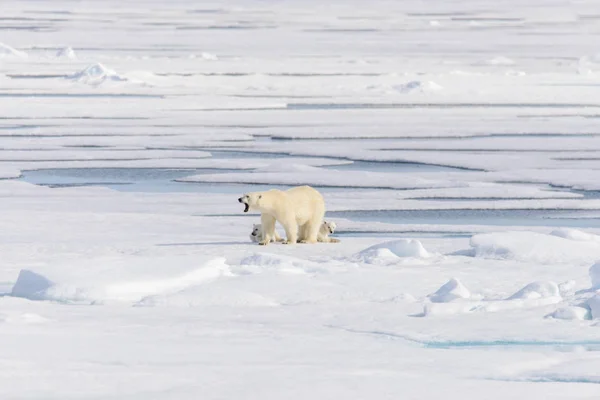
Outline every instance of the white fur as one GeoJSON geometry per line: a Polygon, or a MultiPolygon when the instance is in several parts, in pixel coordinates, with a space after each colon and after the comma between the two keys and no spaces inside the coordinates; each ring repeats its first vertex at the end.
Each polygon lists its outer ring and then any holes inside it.
{"type": "Polygon", "coordinates": [[[325,205],[322,195],[312,187],[306,186],[301,186],[284,191],[273,189],[268,191],[248,193],[237,200],[246,205],[248,209],[256,210],[261,212],[261,222],[264,235],[263,240],[258,243],[265,246],[275,238],[275,224],[277,220],[286,230],[286,244],[299,242],[306,243],[316,243],[318,234],[325,212],[325,205]]]}
{"type": "MultiPolygon", "coordinates": [[[[253,224],[253,229],[250,235],[249,236],[252,242],[259,243],[263,240],[264,236],[262,229],[262,225],[260,224],[253,224]]],[[[274,239],[274,241],[280,242],[283,241],[283,240],[275,230],[274,239]]]]}
{"type": "Polygon", "coordinates": [[[333,234],[335,232],[337,225],[333,222],[324,221],[320,228],[317,239],[319,242],[332,243],[338,243],[341,241],[338,239],[329,237],[329,234],[333,234]]]}
{"type": "MultiPolygon", "coordinates": [[[[329,235],[334,233],[337,227],[335,222],[324,221],[321,226],[317,238],[317,242],[334,243],[340,243],[339,239],[334,238],[330,238],[329,235]]],[[[249,236],[252,242],[258,243],[262,241],[264,237],[261,224],[253,224],[253,230],[249,236]]],[[[275,232],[275,241],[282,241],[277,232],[275,232]]]]}

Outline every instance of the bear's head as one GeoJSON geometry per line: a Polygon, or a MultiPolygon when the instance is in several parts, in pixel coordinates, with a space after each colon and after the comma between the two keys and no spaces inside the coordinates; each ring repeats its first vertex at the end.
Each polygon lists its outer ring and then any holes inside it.
{"type": "Polygon", "coordinates": [[[261,224],[253,224],[253,230],[251,234],[251,236],[256,237],[260,235],[262,227],[261,224]]]}
{"type": "Polygon", "coordinates": [[[336,228],[337,227],[335,222],[331,222],[325,221],[322,223],[326,230],[329,234],[333,234],[335,232],[336,228]]]}
{"type": "Polygon", "coordinates": [[[255,192],[251,193],[245,194],[237,200],[239,201],[239,202],[245,205],[244,212],[248,212],[250,208],[254,209],[259,207],[260,205],[260,199],[262,198],[262,194],[259,192],[255,192]]]}

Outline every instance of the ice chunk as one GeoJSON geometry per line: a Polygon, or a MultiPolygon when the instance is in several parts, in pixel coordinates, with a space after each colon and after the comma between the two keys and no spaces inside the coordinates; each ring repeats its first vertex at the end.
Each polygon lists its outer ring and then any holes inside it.
{"type": "Polygon", "coordinates": [[[218,59],[217,55],[211,53],[205,52],[203,52],[202,51],[201,56],[204,60],[217,61],[218,59]]]}
{"type": "Polygon", "coordinates": [[[57,52],[56,57],[61,58],[75,59],[77,58],[75,53],[73,49],[70,47],[64,47],[66,48],[62,48],[57,52]]]}
{"type": "Polygon", "coordinates": [[[561,294],[563,297],[567,294],[571,294],[575,288],[576,284],[576,280],[569,280],[558,284],[559,290],[561,294]]]}
{"type": "Polygon", "coordinates": [[[125,81],[128,79],[119,75],[113,70],[109,69],[100,63],[95,64],[91,65],[80,71],[67,77],[69,79],[88,84],[97,85],[102,83],[108,80],[113,81],[125,81]]]}
{"type": "Polygon", "coordinates": [[[420,241],[413,239],[401,239],[399,240],[391,241],[372,246],[356,254],[355,258],[366,263],[377,264],[384,264],[396,261],[400,258],[410,257],[415,258],[425,258],[429,257],[429,253],[425,249],[420,241]]]}
{"type": "Polygon", "coordinates": [[[487,60],[486,64],[490,65],[507,66],[511,66],[515,64],[515,62],[511,59],[507,57],[502,56],[498,56],[491,59],[487,60]]]}
{"type": "Polygon", "coordinates": [[[549,281],[547,282],[533,282],[527,285],[523,288],[512,295],[506,300],[525,299],[537,299],[544,298],[561,297],[560,292],[558,285],[554,282],[549,281]]]}
{"type": "Polygon", "coordinates": [[[402,93],[408,93],[419,92],[423,93],[434,92],[442,90],[443,88],[442,86],[434,82],[430,81],[423,82],[421,81],[411,81],[404,84],[397,85],[393,85],[392,88],[396,91],[402,93]]]}
{"type": "Polygon", "coordinates": [[[470,291],[456,278],[452,278],[446,283],[438,289],[435,293],[428,295],[430,300],[435,303],[445,303],[453,301],[459,299],[467,299],[471,297],[470,291]]]}
{"type": "Polygon", "coordinates": [[[583,307],[573,306],[568,307],[562,307],[547,316],[557,319],[570,320],[585,320],[591,318],[590,312],[591,311],[583,307]]]}
{"type": "Polygon", "coordinates": [[[589,308],[591,313],[591,317],[594,319],[600,319],[600,292],[596,292],[594,296],[587,300],[586,304],[589,308]]]}
{"type": "Polygon", "coordinates": [[[2,43],[0,43],[0,57],[7,57],[5,56],[12,57],[26,58],[28,56],[27,53],[18,50],[12,47],[2,43]]]}
{"type": "Polygon", "coordinates": [[[11,296],[24,298],[32,300],[40,300],[45,299],[47,290],[55,284],[45,277],[30,270],[21,270],[19,274],[16,282],[11,291],[11,296]]]}
{"type": "Polygon", "coordinates": [[[590,267],[589,272],[590,277],[592,284],[592,288],[596,289],[600,289],[600,261],[598,261],[590,267]]]}

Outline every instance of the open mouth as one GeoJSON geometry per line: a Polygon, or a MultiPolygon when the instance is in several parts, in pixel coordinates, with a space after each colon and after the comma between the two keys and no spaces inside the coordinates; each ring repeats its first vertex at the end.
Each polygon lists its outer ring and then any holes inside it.
{"type": "Polygon", "coordinates": [[[246,203],[244,203],[244,213],[248,212],[249,208],[249,205],[246,203]]]}

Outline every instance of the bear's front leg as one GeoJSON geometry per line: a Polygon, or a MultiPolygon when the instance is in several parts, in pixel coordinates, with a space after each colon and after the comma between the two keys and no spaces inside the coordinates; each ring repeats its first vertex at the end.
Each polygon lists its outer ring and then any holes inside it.
{"type": "Polygon", "coordinates": [[[270,243],[275,237],[275,222],[276,222],[275,218],[270,215],[266,214],[261,214],[261,220],[263,235],[262,241],[259,242],[259,245],[266,245],[270,243]]]}

